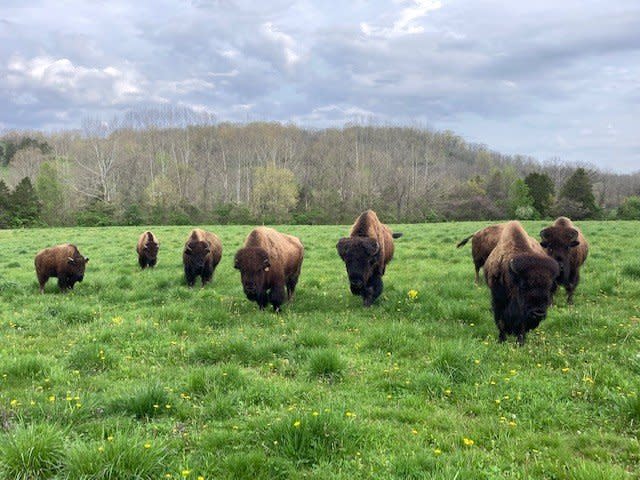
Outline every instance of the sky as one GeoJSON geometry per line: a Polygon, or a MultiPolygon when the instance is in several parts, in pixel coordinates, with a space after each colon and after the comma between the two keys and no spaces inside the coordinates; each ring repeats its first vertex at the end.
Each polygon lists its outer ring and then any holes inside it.
{"type": "Polygon", "coordinates": [[[279,121],[313,127],[340,126],[347,122],[421,126],[438,130],[449,129],[471,142],[481,143],[500,153],[530,155],[542,161],[549,159],[590,163],[604,169],[622,173],[640,170],[640,0],[539,0],[535,2],[478,0],[391,0],[387,1],[199,0],[1,0],[0,5],[0,130],[19,129],[53,130],[79,127],[83,118],[110,118],[136,108],[175,105],[213,114],[218,121],[279,121]]]}

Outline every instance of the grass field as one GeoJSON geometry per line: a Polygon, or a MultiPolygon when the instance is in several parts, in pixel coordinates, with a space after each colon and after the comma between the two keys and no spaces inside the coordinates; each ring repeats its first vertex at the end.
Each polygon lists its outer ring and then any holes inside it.
{"type": "MultiPolygon", "coordinates": [[[[270,310],[262,311],[245,299],[232,257],[251,227],[208,227],[220,236],[225,250],[212,285],[188,290],[182,278],[181,251],[188,227],[153,227],[161,243],[158,267],[140,272],[134,247],[142,227],[0,231],[0,478],[5,479],[274,479],[278,478],[491,479],[635,479],[640,468],[639,430],[640,414],[640,226],[639,222],[585,222],[580,225],[592,246],[572,308],[568,308],[562,290],[541,327],[530,334],[523,349],[513,339],[498,345],[486,286],[474,287],[469,245],[457,250],[454,244],[483,225],[474,223],[393,226],[406,235],[396,242],[396,257],[386,270],[384,293],[376,305],[366,310],[349,292],[345,269],[334,248],[337,240],[348,233],[348,227],[277,227],[302,239],[307,251],[295,300],[278,316],[270,310]],[[84,281],[69,295],[59,294],[53,278],[39,296],[32,260],[39,248],[70,241],[90,258],[84,281]]],[[[545,222],[526,222],[527,230],[535,236],[545,222]]]]}

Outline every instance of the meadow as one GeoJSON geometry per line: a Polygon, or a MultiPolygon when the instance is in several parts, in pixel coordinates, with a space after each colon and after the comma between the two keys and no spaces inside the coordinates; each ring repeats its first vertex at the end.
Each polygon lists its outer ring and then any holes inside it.
{"type": "MultiPolygon", "coordinates": [[[[486,286],[474,287],[470,245],[456,250],[456,243],[487,223],[393,225],[405,235],[396,242],[396,255],[386,271],[384,293],[374,307],[363,309],[361,298],[350,295],[345,269],[334,248],[339,238],[348,234],[348,226],[279,226],[279,230],[299,236],[307,250],[295,299],[277,315],[246,300],[232,259],[251,226],[202,226],[219,234],[225,251],[211,285],[188,289],[183,280],[181,252],[189,227],[152,227],[162,244],[156,269],[140,271],[134,247],[142,227],[0,230],[0,478],[7,479],[359,479],[637,479],[640,462],[638,435],[640,415],[640,222],[581,222],[592,247],[572,307],[568,307],[561,289],[545,322],[528,336],[526,346],[518,348],[513,337],[499,345],[486,286]],[[45,295],[39,295],[32,259],[40,248],[71,241],[90,259],[84,280],[68,295],[58,293],[55,278],[48,282],[45,295]]],[[[534,237],[548,222],[524,222],[534,237]]]]}

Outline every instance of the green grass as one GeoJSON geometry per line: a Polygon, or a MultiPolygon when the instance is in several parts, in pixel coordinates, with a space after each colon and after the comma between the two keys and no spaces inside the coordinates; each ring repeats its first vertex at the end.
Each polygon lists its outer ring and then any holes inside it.
{"type": "MultiPolygon", "coordinates": [[[[386,270],[384,294],[370,310],[349,293],[345,270],[334,245],[349,227],[301,226],[278,227],[301,238],[307,250],[295,299],[277,315],[246,300],[231,259],[251,227],[209,227],[223,240],[223,259],[210,286],[188,289],[182,277],[181,249],[189,227],[152,227],[162,244],[156,269],[140,271],[134,247],[142,228],[130,227],[0,231],[0,478],[105,479],[208,479],[431,479],[454,478],[493,479],[635,479],[640,468],[640,257],[640,222],[582,222],[581,226],[592,246],[572,308],[561,289],[546,320],[529,336],[523,349],[513,339],[498,345],[486,286],[474,287],[470,247],[455,249],[455,244],[484,224],[464,223],[393,226],[406,235],[396,242],[396,257],[386,270]],[[53,278],[40,296],[32,262],[38,249],[68,241],[73,241],[90,260],[84,280],[68,295],[59,294],[53,278]]],[[[545,222],[526,222],[527,230],[536,234],[545,222]]]]}

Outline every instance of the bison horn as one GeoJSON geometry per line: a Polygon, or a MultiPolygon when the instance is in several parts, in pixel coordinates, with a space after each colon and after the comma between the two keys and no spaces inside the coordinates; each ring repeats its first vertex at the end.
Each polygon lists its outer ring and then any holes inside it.
{"type": "Polygon", "coordinates": [[[75,263],[75,259],[72,257],[68,257],[68,263],[75,263]]]}
{"type": "Polygon", "coordinates": [[[192,249],[188,244],[185,248],[185,253],[190,254],[192,251],[192,249]]]}
{"type": "Polygon", "coordinates": [[[546,228],[540,231],[540,236],[542,239],[546,239],[546,236],[547,238],[549,231],[548,233],[548,228],[546,228]]]}

